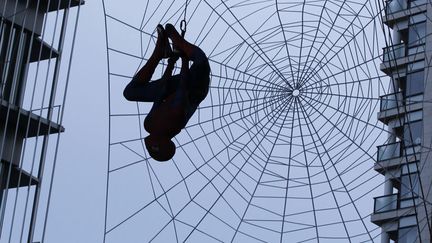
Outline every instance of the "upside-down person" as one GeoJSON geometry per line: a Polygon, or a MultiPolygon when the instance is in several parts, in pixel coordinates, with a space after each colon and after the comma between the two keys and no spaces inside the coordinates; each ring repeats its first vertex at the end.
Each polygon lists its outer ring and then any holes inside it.
{"type": "Polygon", "coordinates": [[[178,33],[173,25],[167,23],[165,30],[161,24],[157,26],[158,37],[155,49],[145,65],[139,70],[124,90],[123,94],[126,99],[130,101],[153,102],[153,105],[144,122],[144,127],[149,134],[145,139],[145,144],[150,156],[159,161],[166,161],[170,159],[174,156],[176,148],[171,139],[179,133],[186,125],[188,121],[194,113],[201,102],[206,96],[209,90],[210,76],[210,68],[208,60],[204,52],[198,47],[188,42],[178,33]],[[168,63],[162,78],[154,81],[150,81],[154,72],[160,61],[165,58],[168,58],[168,63]],[[182,62],[180,74],[176,75],[172,75],[175,64],[180,56],[182,62]],[[171,48],[168,38],[172,41],[173,48],[171,48]],[[189,61],[194,62],[189,69],[189,61]]]}

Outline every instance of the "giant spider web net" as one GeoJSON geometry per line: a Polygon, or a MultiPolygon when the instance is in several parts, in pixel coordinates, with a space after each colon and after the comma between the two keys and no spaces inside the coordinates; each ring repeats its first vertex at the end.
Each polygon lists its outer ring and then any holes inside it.
{"type": "MultiPolygon", "coordinates": [[[[172,161],[159,164],[148,155],[142,140],[148,135],[142,126],[151,104],[127,102],[122,95],[123,88],[151,54],[156,40],[156,24],[171,22],[179,28],[186,4],[182,1],[130,1],[126,4],[111,0],[104,0],[106,23],[109,78],[110,130],[105,242],[152,242],[376,242],[382,230],[369,220],[373,210],[373,197],[381,195],[384,177],[372,169],[377,159],[377,146],[386,143],[388,135],[386,126],[377,120],[376,115],[380,108],[380,96],[390,92],[390,80],[379,68],[382,58],[382,49],[386,44],[386,31],[381,22],[383,11],[380,1],[288,1],[234,0],[226,1],[206,0],[188,1],[186,39],[202,48],[209,58],[212,72],[209,94],[182,132],[173,139],[177,146],[177,152],[172,161]]],[[[155,73],[155,78],[163,73],[163,63],[155,73]]]]}

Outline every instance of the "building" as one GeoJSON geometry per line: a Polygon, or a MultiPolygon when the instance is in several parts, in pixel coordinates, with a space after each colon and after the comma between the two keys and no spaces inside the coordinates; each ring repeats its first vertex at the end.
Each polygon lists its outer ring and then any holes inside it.
{"type": "Polygon", "coordinates": [[[70,55],[73,44],[74,28],[69,22],[76,22],[74,18],[68,18],[73,14],[77,15],[77,6],[83,5],[83,0],[0,0],[0,107],[0,242],[34,242],[44,238],[47,211],[51,190],[50,181],[56,157],[56,151],[60,134],[64,129],[61,124],[64,100],[63,98],[67,89],[67,71],[64,75],[65,65],[67,70],[70,55]]]}
{"type": "Polygon", "coordinates": [[[430,152],[432,137],[432,84],[432,70],[430,64],[432,45],[432,3],[427,0],[395,0],[386,2],[383,23],[390,28],[392,38],[383,52],[383,62],[379,68],[390,77],[390,92],[381,97],[381,105],[378,119],[388,126],[390,136],[386,144],[378,147],[377,158],[375,170],[385,176],[384,195],[380,197],[375,198],[374,211],[371,217],[371,221],[382,228],[381,243],[396,242],[401,243],[424,242],[431,242],[431,213],[432,156],[430,152]]]}

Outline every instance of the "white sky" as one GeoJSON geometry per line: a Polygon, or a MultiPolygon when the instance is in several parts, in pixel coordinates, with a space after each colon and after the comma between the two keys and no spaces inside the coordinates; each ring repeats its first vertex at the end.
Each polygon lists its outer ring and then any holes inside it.
{"type": "Polygon", "coordinates": [[[90,0],[81,8],[81,12],[75,50],[70,83],[64,121],[66,132],[62,134],[59,152],[57,172],[54,187],[51,211],[48,226],[46,242],[82,243],[101,242],[103,236],[105,187],[107,158],[106,157],[108,128],[107,97],[107,89],[106,82],[107,78],[103,14],[101,1],[90,0]]]}

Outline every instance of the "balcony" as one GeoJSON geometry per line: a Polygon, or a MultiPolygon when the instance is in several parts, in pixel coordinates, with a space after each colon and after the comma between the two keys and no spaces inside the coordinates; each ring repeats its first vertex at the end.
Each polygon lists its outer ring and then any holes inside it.
{"type": "Polygon", "coordinates": [[[395,123],[403,122],[407,114],[423,109],[423,96],[418,96],[406,98],[403,97],[402,93],[396,93],[387,95],[380,97],[381,101],[380,106],[380,111],[377,115],[378,120],[389,126],[390,121],[394,123],[394,119],[398,120],[398,118],[403,119],[395,123]]]}
{"type": "Polygon", "coordinates": [[[408,64],[424,60],[425,58],[424,48],[410,48],[409,53],[404,43],[400,43],[395,45],[383,48],[383,62],[380,66],[380,70],[390,76],[394,73],[405,69],[408,64]]]}
{"type": "Polygon", "coordinates": [[[16,1],[0,0],[0,4],[2,9],[0,12],[0,16],[2,19],[2,21],[7,21],[15,24],[13,25],[23,27],[27,30],[34,33],[37,37],[38,36],[42,35],[43,21],[45,15],[49,12],[57,11],[78,6],[84,4],[84,0],[57,0],[23,1],[16,1]]]}
{"type": "Polygon", "coordinates": [[[24,146],[25,139],[34,137],[43,136],[64,132],[64,127],[45,117],[41,116],[43,112],[42,111],[36,112],[25,110],[20,107],[10,103],[6,100],[0,99],[0,126],[4,129],[0,129],[0,135],[2,138],[0,142],[0,147],[2,147],[1,160],[14,165],[18,166],[20,162],[21,152],[24,146]]]}
{"type": "Polygon", "coordinates": [[[380,110],[381,112],[396,108],[397,108],[403,105],[403,96],[401,92],[397,92],[397,93],[390,94],[381,96],[380,99],[380,110]]]}
{"type": "Polygon", "coordinates": [[[378,162],[401,157],[401,142],[397,142],[395,143],[394,143],[378,146],[377,161],[378,162]]]}
{"type": "MultiPolygon", "coordinates": [[[[378,151],[377,152],[377,160],[374,166],[374,169],[381,174],[385,174],[387,171],[399,168],[404,162],[409,160],[408,156],[403,156],[402,142],[393,143],[382,145],[377,147],[378,151]]],[[[397,177],[401,174],[394,171],[392,175],[393,177],[397,177]]]]}
{"type": "MultiPolygon", "coordinates": [[[[413,162],[418,161],[419,157],[419,153],[421,152],[421,145],[417,144],[406,146],[404,146],[402,142],[395,142],[397,143],[385,144],[387,145],[378,146],[377,160],[374,166],[374,170],[384,175],[387,171],[397,169],[403,168],[403,166],[413,162]]],[[[401,171],[394,171],[393,176],[398,177],[401,171]]]]}
{"type": "MultiPolygon", "coordinates": [[[[38,178],[37,178],[29,173],[21,169],[16,165],[9,162],[5,160],[1,160],[0,165],[0,178],[4,178],[5,179],[9,178],[9,182],[8,187],[10,189],[20,187],[25,187],[31,185],[37,185],[39,182],[38,178]]],[[[0,183],[0,189],[4,189],[5,185],[2,185],[2,183],[0,183]]]]}
{"type": "Polygon", "coordinates": [[[400,80],[401,79],[405,79],[407,75],[407,69],[408,71],[407,67],[403,67],[405,68],[400,68],[396,70],[393,71],[389,76],[393,78],[394,79],[400,80]]]}
{"type": "Polygon", "coordinates": [[[382,174],[383,175],[390,170],[393,170],[393,176],[397,177],[401,174],[394,170],[397,170],[395,169],[403,168],[403,166],[415,161],[419,159],[418,154],[404,154],[399,157],[394,157],[390,159],[378,161],[374,165],[374,170],[382,174]]]}
{"type": "Polygon", "coordinates": [[[408,17],[427,10],[427,0],[419,0],[411,2],[409,7],[407,7],[406,1],[402,0],[391,0],[386,2],[386,14],[383,18],[383,23],[392,28],[396,24],[402,21],[407,21],[408,17]]]}
{"type": "Polygon", "coordinates": [[[411,173],[409,174],[404,174],[399,177],[397,181],[401,184],[395,188],[398,188],[398,193],[383,196],[374,198],[374,212],[371,217],[371,221],[377,225],[381,225],[398,220],[401,216],[405,216],[411,214],[415,212],[415,208],[419,203],[419,199],[418,195],[419,191],[419,178],[417,173],[411,173]]]}
{"type": "Polygon", "coordinates": [[[374,211],[375,215],[377,213],[389,212],[387,211],[397,210],[398,206],[398,194],[390,194],[392,195],[383,196],[374,198],[374,211]]]}
{"type": "Polygon", "coordinates": [[[399,59],[400,58],[405,57],[406,48],[404,43],[400,43],[392,46],[390,46],[383,48],[383,62],[395,61],[395,59],[399,59]]]}
{"type": "Polygon", "coordinates": [[[26,138],[60,133],[66,130],[61,125],[49,120],[45,117],[40,116],[30,111],[25,110],[15,105],[10,103],[6,100],[0,99],[0,123],[3,127],[7,127],[14,131],[15,131],[17,125],[18,134],[23,134],[26,138]]]}
{"type": "MultiPolygon", "coordinates": [[[[401,203],[402,201],[398,199],[398,194],[393,194],[374,198],[374,212],[371,216],[371,221],[377,225],[382,225],[388,222],[391,222],[397,220],[402,216],[408,215],[416,211],[415,210],[412,204],[402,205],[401,203]]],[[[414,201],[411,197],[410,201],[414,201]]]]}

